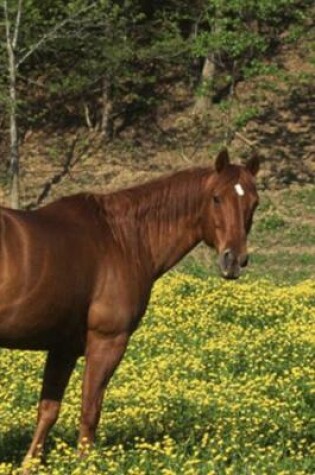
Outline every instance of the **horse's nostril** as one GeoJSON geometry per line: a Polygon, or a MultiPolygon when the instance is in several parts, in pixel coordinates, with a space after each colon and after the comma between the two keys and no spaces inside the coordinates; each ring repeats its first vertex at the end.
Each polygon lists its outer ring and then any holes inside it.
{"type": "Polygon", "coordinates": [[[249,261],[249,256],[247,255],[242,258],[240,263],[241,267],[246,267],[248,265],[249,261]]]}
{"type": "Polygon", "coordinates": [[[223,252],[223,263],[226,269],[232,266],[235,260],[235,257],[231,249],[228,249],[223,252]]]}

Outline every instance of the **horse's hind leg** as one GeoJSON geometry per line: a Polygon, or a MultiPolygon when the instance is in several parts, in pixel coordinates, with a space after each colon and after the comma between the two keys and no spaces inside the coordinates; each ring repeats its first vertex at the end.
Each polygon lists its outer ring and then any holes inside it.
{"type": "Polygon", "coordinates": [[[44,447],[45,441],[49,431],[57,420],[63,395],[69,380],[77,359],[77,355],[69,354],[57,350],[55,351],[49,351],[45,367],[43,384],[39,402],[37,424],[31,445],[25,457],[23,464],[26,468],[24,473],[27,473],[27,461],[32,458],[41,455],[44,447]]]}

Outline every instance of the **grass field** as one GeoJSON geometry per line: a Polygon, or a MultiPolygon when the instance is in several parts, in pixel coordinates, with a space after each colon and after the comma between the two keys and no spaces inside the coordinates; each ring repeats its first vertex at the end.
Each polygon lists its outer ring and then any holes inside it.
{"type": "MultiPolygon", "coordinates": [[[[66,394],[61,416],[49,439],[46,464],[33,463],[34,473],[49,475],[117,474],[202,475],[315,475],[315,318],[314,245],[315,193],[313,188],[302,188],[275,194],[263,194],[251,239],[254,257],[246,276],[236,282],[226,282],[214,277],[216,270],[206,259],[200,260],[205,251],[201,249],[157,283],[147,315],[132,340],[125,358],[110,385],[104,405],[96,448],[86,460],[78,460],[75,449],[80,402],[83,361],[79,363],[66,394]]],[[[29,443],[36,418],[36,404],[42,376],[44,355],[39,353],[0,350],[0,475],[18,473],[18,467],[29,443]]]]}

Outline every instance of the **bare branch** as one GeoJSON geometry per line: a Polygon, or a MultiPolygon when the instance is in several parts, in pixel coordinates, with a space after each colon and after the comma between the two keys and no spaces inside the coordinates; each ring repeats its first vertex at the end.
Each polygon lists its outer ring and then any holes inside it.
{"type": "Polygon", "coordinates": [[[54,27],[41,37],[39,41],[34,44],[30,48],[24,55],[17,63],[16,68],[18,69],[21,64],[23,63],[48,40],[54,38],[57,32],[63,28],[67,23],[69,23],[82,14],[85,13],[93,8],[98,4],[95,2],[80,10],[74,14],[66,18],[62,21],[54,26],[54,27]]]}
{"type": "Polygon", "coordinates": [[[18,4],[18,8],[16,18],[15,24],[13,37],[12,41],[12,45],[13,49],[16,49],[18,39],[20,24],[21,21],[22,7],[23,0],[19,0],[18,4]]]}
{"type": "Polygon", "coordinates": [[[93,128],[92,122],[90,116],[89,108],[87,103],[85,101],[83,105],[84,109],[84,113],[87,126],[91,131],[93,128]]]}
{"type": "Polygon", "coordinates": [[[3,3],[3,7],[5,20],[6,38],[7,47],[9,47],[9,43],[11,46],[11,40],[10,23],[8,13],[7,0],[4,0],[3,3]]]}
{"type": "Polygon", "coordinates": [[[235,132],[235,136],[236,136],[242,141],[250,147],[253,148],[256,146],[257,141],[251,141],[242,134],[239,132],[235,132]]]}

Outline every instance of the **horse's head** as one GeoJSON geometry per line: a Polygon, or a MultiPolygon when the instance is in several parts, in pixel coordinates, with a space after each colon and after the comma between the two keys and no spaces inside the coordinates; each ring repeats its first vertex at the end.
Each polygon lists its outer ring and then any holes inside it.
{"type": "Polygon", "coordinates": [[[255,177],[259,169],[259,158],[255,155],[247,162],[246,166],[231,165],[228,153],[225,148],[218,155],[215,162],[215,172],[211,177],[207,185],[208,189],[206,203],[202,220],[203,239],[209,245],[215,247],[219,255],[219,265],[222,276],[228,279],[235,279],[239,277],[241,267],[245,267],[248,263],[247,242],[247,236],[251,228],[254,211],[258,203],[258,197],[255,184],[255,177]]]}

